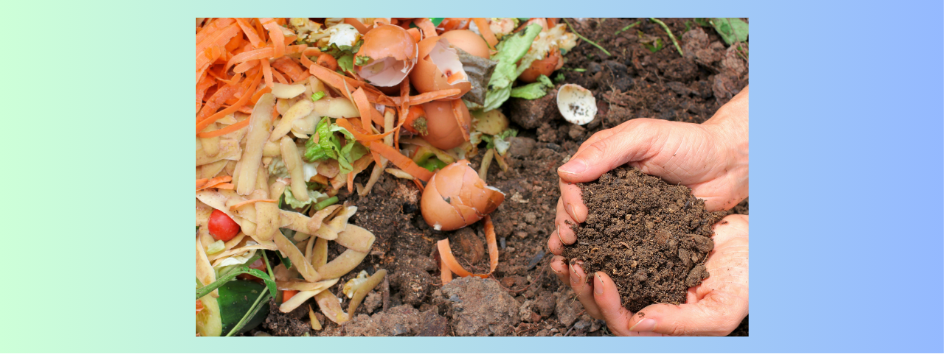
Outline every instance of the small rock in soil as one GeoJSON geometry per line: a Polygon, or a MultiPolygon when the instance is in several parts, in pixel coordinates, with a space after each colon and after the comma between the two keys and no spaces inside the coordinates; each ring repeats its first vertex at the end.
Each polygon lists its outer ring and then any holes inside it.
{"type": "MultiPolygon", "coordinates": [[[[430,289],[433,279],[431,275],[425,270],[416,266],[403,266],[391,276],[391,284],[393,288],[397,289],[399,294],[402,296],[401,301],[403,303],[417,306],[425,300],[430,289]]],[[[404,263],[408,265],[413,263],[404,263]]],[[[418,265],[423,263],[417,263],[418,265]]]]}
{"type": "Polygon", "coordinates": [[[549,291],[545,291],[540,293],[538,297],[535,301],[534,310],[539,313],[543,317],[548,317],[554,313],[555,307],[555,299],[553,294],[549,291]]]}
{"type": "Polygon", "coordinates": [[[382,302],[381,294],[375,291],[368,294],[363,303],[363,307],[367,313],[372,313],[380,307],[382,302]]]}
{"type": "Polygon", "coordinates": [[[516,98],[512,98],[507,101],[510,112],[509,118],[513,122],[525,129],[533,129],[537,128],[544,122],[552,120],[559,116],[556,100],[557,87],[548,91],[548,94],[538,99],[531,100],[516,98]]]}
{"type": "Polygon", "coordinates": [[[442,336],[450,335],[446,319],[432,310],[422,312],[408,305],[401,305],[371,316],[361,314],[343,325],[345,335],[352,336],[442,336]]]}
{"type": "Polygon", "coordinates": [[[555,311],[561,324],[565,326],[571,326],[584,311],[584,309],[580,301],[578,301],[576,295],[570,287],[565,287],[565,291],[557,293],[555,311]]]}
{"type": "Polygon", "coordinates": [[[510,156],[518,158],[525,158],[530,157],[535,147],[536,143],[534,139],[526,137],[512,137],[510,140],[510,145],[509,152],[510,156]]]}
{"type": "Polygon", "coordinates": [[[493,279],[483,279],[476,277],[462,277],[454,280],[442,287],[440,297],[434,300],[446,308],[446,313],[454,334],[462,336],[503,336],[511,334],[511,329],[519,323],[519,303],[510,295],[493,279]],[[455,298],[460,301],[450,301],[449,298],[455,298]]]}

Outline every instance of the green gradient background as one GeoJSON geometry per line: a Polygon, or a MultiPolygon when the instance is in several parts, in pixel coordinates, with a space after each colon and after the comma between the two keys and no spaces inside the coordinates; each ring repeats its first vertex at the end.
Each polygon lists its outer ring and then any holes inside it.
{"type": "Polygon", "coordinates": [[[897,185],[896,204],[911,207],[870,214],[876,200],[864,201],[862,190],[877,200],[880,173],[860,174],[845,188],[822,190],[831,184],[816,183],[801,169],[784,170],[783,166],[806,166],[831,176],[842,175],[836,165],[858,171],[877,162],[845,153],[852,147],[877,154],[879,161],[895,161],[935,183],[940,176],[941,120],[931,129],[916,129],[917,120],[901,127],[864,119],[876,116],[941,117],[942,3],[922,9],[906,4],[884,8],[869,0],[840,4],[813,1],[784,4],[743,1],[528,1],[340,1],[249,1],[71,2],[7,1],[0,6],[5,47],[0,59],[5,77],[0,98],[5,105],[0,140],[6,166],[2,179],[6,205],[2,218],[6,271],[3,275],[0,351],[139,352],[284,352],[579,351],[583,352],[640,351],[754,352],[765,351],[942,351],[942,331],[941,240],[940,205],[921,184],[897,185]],[[749,17],[752,21],[755,86],[753,109],[766,115],[752,123],[755,212],[752,245],[753,332],[744,338],[194,338],[190,277],[194,272],[191,234],[193,159],[190,121],[194,79],[194,17],[263,16],[360,17],[390,16],[535,17],[749,17]],[[929,102],[930,106],[902,105],[894,110],[855,103],[861,90],[890,77],[871,78],[876,61],[837,59],[843,53],[858,53],[868,39],[909,49],[900,55],[909,63],[896,69],[897,90],[871,90],[873,102],[929,102]],[[856,36],[847,35],[852,28],[863,28],[865,19],[909,18],[910,34],[879,30],[856,36]],[[932,159],[884,155],[854,139],[880,140],[879,149],[894,143],[935,154],[932,159]],[[828,194],[852,205],[801,215],[801,200],[818,200],[828,194]],[[894,228],[857,228],[864,217],[914,220],[894,228]],[[907,298],[889,318],[877,318],[876,299],[907,298]],[[904,276],[884,264],[924,271],[890,286],[876,286],[875,279],[899,279],[904,276]],[[898,235],[932,235],[928,244],[876,242],[898,235]],[[815,33],[840,36],[827,50],[808,35],[815,33]],[[808,158],[824,151],[844,151],[828,165],[808,158]],[[809,223],[806,234],[785,226],[781,218],[809,223]],[[830,85],[813,85],[797,75],[830,79],[830,85]],[[799,57],[812,44],[818,51],[817,61],[799,57]],[[837,282],[826,276],[842,270],[849,277],[837,282]],[[853,257],[880,255],[881,262],[864,262],[853,257]],[[851,244],[857,247],[848,253],[825,253],[851,244]],[[869,289],[865,296],[849,296],[865,284],[869,289]],[[901,213],[925,213],[919,222],[901,213]],[[807,315],[828,312],[828,321],[807,315]],[[804,105],[784,105],[784,96],[804,105]],[[817,136],[798,145],[797,137],[817,136]]]}

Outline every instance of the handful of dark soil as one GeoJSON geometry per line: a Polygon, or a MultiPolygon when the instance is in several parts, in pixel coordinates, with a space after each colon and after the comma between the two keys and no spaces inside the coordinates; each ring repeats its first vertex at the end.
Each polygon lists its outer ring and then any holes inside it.
{"type": "Polygon", "coordinates": [[[669,184],[657,177],[647,175],[634,168],[622,167],[604,174],[597,182],[581,184],[583,200],[588,208],[588,218],[584,224],[571,226],[577,237],[577,243],[565,248],[564,256],[572,261],[580,259],[587,274],[602,270],[610,275],[617,285],[624,307],[634,312],[654,303],[685,304],[687,288],[700,284],[709,274],[704,265],[707,254],[714,248],[712,226],[723,218],[727,212],[706,212],[703,200],[694,197],[688,187],[669,184]]]}

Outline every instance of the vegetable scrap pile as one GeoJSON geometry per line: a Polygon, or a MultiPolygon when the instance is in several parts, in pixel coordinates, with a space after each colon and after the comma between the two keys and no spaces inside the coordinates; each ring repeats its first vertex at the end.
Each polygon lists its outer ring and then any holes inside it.
{"type": "MultiPolygon", "coordinates": [[[[499,260],[490,214],[504,201],[505,195],[484,182],[493,159],[505,171],[510,138],[517,134],[499,108],[509,97],[542,98],[552,86],[547,76],[563,65],[562,55],[577,44],[576,37],[555,19],[471,18],[290,18],[221,18],[196,20],[196,180],[197,334],[201,336],[236,335],[258,326],[274,298],[281,312],[292,312],[312,298],[325,318],[338,324],[348,321],[368,292],[384,280],[387,271],[362,272],[342,285],[339,280],[357,267],[371,250],[375,238],[371,231],[347,223],[358,208],[343,202],[352,192],[367,197],[383,173],[410,181],[423,192],[420,209],[426,222],[436,230],[453,231],[484,219],[492,273],[499,260]],[[465,158],[477,155],[481,147],[487,150],[479,171],[472,170],[465,158]],[[333,260],[328,259],[329,240],[347,249],[333,260]],[[347,311],[332,290],[337,284],[348,299],[347,311]],[[355,183],[355,175],[370,174],[366,184],[355,183]]],[[[438,243],[442,279],[447,283],[454,275],[488,277],[468,272],[455,261],[446,238],[438,243]]],[[[313,331],[321,329],[312,305],[308,306],[313,331]]]]}

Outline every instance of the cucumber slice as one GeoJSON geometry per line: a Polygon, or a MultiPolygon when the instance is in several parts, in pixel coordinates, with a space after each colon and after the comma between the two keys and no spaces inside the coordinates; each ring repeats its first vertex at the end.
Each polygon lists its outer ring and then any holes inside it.
{"type": "Polygon", "coordinates": [[[200,299],[204,306],[204,309],[200,312],[196,314],[196,332],[201,336],[220,336],[222,332],[222,327],[220,309],[217,299],[212,296],[212,294],[208,294],[200,299]]]}
{"type": "MultiPolygon", "coordinates": [[[[219,298],[213,298],[210,294],[200,299],[206,308],[197,315],[197,332],[204,336],[219,336],[229,333],[251,309],[253,304],[262,292],[267,291],[265,285],[250,280],[235,280],[226,283],[219,288],[219,298]]],[[[269,313],[269,305],[267,301],[258,312],[242,327],[238,333],[243,333],[254,328],[264,321],[269,313]]]]}

